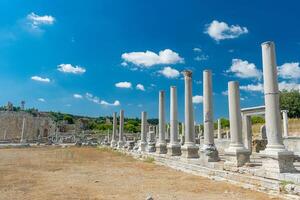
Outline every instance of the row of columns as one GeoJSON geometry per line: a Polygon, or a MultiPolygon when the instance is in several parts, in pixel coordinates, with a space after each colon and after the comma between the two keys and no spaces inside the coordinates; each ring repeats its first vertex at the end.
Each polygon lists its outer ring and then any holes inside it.
{"type": "MultiPolygon", "coordinates": [[[[283,144],[280,119],[279,96],[276,61],[275,56],[275,48],[273,42],[266,42],[262,44],[263,70],[265,102],[265,108],[266,128],[268,144],[264,152],[260,155],[265,158],[263,162],[263,167],[267,170],[279,172],[290,172],[294,170],[293,163],[294,156],[292,152],[286,150],[283,144]]],[[[165,135],[165,91],[159,91],[159,136],[156,145],[156,152],[162,154],[179,155],[186,158],[199,158],[198,147],[195,143],[194,116],[192,97],[192,71],[183,71],[185,85],[184,122],[184,131],[185,141],[183,147],[178,144],[178,121],[177,98],[176,87],[172,86],[170,90],[170,143],[167,151],[167,145],[165,135]]],[[[224,151],[228,158],[225,164],[238,166],[242,166],[249,161],[250,153],[249,149],[246,149],[243,143],[242,132],[242,123],[240,103],[239,83],[236,81],[229,81],[228,86],[229,116],[230,124],[230,143],[229,148],[224,151]]],[[[204,146],[200,149],[201,159],[210,162],[214,162],[219,160],[218,153],[214,143],[213,124],[213,111],[211,71],[205,70],[203,73],[203,113],[204,135],[204,146]]],[[[146,115],[143,111],[142,116],[141,150],[145,150],[142,146],[145,142],[145,131],[146,115]]],[[[218,138],[221,138],[220,128],[218,129],[218,138]]],[[[120,130],[120,135],[124,132],[120,130]]],[[[218,120],[219,127],[221,122],[218,120]]]]}
{"type": "Polygon", "coordinates": [[[111,146],[114,147],[122,148],[123,147],[125,143],[123,135],[124,129],[124,110],[120,110],[119,125],[119,137],[118,141],[116,141],[117,127],[117,114],[115,111],[113,114],[113,128],[112,135],[111,146]]]}

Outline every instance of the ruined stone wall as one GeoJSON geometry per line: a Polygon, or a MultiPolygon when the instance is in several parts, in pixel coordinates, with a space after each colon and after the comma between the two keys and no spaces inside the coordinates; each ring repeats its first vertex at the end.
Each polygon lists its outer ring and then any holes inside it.
{"type": "Polygon", "coordinates": [[[39,133],[41,137],[41,138],[45,138],[49,135],[55,132],[55,125],[52,119],[48,117],[36,116],[36,117],[28,113],[24,112],[4,111],[0,111],[0,140],[11,140],[9,141],[19,142],[21,137],[23,118],[25,118],[25,126],[24,133],[25,137],[28,141],[37,140],[39,133]]]}

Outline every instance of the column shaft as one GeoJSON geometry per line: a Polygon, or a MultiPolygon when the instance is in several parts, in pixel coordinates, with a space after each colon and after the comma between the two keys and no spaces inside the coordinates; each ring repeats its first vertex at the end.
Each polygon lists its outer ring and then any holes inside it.
{"type": "Polygon", "coordinates": [[[207,145],[213,145],[214,143],[214,136],[213,117],[213,109],[212,92],[212,88],[211,71],[207,70],[204,70],[203,73],[203,108],[204,128],[204,144],[207,145]]]}
{"type": "Polygon", "coordinates": [[[273,42],[266,42],[262,44],[263,71],[264,84],[265,104],[265,110],[266,128],[268,144],[267,145],[267,149],[284,149],[282,137],[281,126],[281,122],[279,102],[279,94],[277,76],[277,68],[275,52],[275,46],[273,42]]]}

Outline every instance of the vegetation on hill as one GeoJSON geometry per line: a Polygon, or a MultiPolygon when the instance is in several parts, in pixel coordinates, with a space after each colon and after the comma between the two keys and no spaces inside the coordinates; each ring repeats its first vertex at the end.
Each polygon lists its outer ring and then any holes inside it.
{"type": "Polygon", "coordinates": [[[289,91],[285,90],[280,93],[280,105],[282,110],[288,110],[288,117],[291,118],[300,118],[300,94],[299,90],[295,90],[289,91]]]}

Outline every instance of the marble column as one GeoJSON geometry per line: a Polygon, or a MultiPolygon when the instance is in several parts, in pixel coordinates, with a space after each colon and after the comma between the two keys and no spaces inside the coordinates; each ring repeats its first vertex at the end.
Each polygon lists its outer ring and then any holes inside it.
{"type": "Polygon", "coordinates": [[[147,141],[147,114],[144,110],[141,114],[141,138],[139,146],[139,150],[143,152],[144,151],[146,151],[147,141]]]}
{"type": "Polygon", "coordinates": [[[123,139],[124,125],[124,110],[122,110],[120,111],[119,124],[119,135],[118,148],[123,148],[125,144],[124,137],[123,139]]]}
{"type": "Polygon", "coordinates": [[[284,137],[288,137],[288,110],[284,110],[282,111],[283,121],[283,133],[284,137]]]}
{"type": "Polygon", "coordinates": [[[221,126],[221,119],[218,119],[217,122],[218,128],[217,126],[218,130],[217,129],[218,133],[217,131],[218,134],[218,139],[222,139],[221,126]]]}
{"type": "Polygon", "coordinates": [[[267,145],[265,150],[261,153],[262,157],[267,158],[263,160],[263,168],[270,172],[290,172],[295,171],[293,164],[294,155],[293,152],[287,151],[284,146],[283,143],[281,125],[281,119],[279,101],[279,94],[278,85],[276,57],[275,52],[275,44],[269,41],[262,43],[263,73],[264,86],[265,104],[265,115],[267,139],[267,145]]]}
{"type": "Polygon", "coordinates": [[[242,115],[242,127],[243,137],[244,137],[243,139],[246,150],[247,148],[251,153],[252,151],[252,126],[251,115],[242,115]]]}
{"type": "Polygon", "coordinates": [[[204,136],[204,143],[201,149],[200,150],[200,159],[209,162],[215,162],[220,160],[219,158],[217,149],[214,143],[214,132],[213,111],[213,101],[212,78],[211,71],[209,70],[204,70],[203,73],[203,114],[204,136]]]}
{"type": "Polygon", "coordinates": [[[159,124],[158,129],[159,127],[158,133],[159,131],[159,137],[156,145],[156,149],[158,154],[166,154],[167,152],[167,147],[165,139],[165,93],[164,91],[160,91],[159,94],[159,124]]]}
{"type": "Polygon", "coordinates": [[[171,86],[170,91],[170,142],[168,145],[168,154],[172,156],[177,156],[181,155],[181,146],[178,140],[178,115],[177,96],[177,90],[175,86],[171,86]]]}
{"type": "Polygon", "coordinates": [[[224,164],[228,164],[239,167],[242,166],[250,160],[250,151],[245,148],[243,144],[242,137],[242,122],[241,115],[240,102],[239,83],[235,81],[232,81],[228,83],[228,94],[229,108],[230,130],[230,136],[231,138],[229,148],[225,149],[225,154],[227,157],[226,163],[224,164]]]}
{"type": "Polygon", "coordinates": [[[117,114],[115,111],[113,114],[113,127],[112,134],[111,147],[116,147],[117,143],[116,138],[117,124],[117,114]]]}
{"type": "Polygon", "coordinates": [[[149,126],[148,138],[147,145],[147,151],[150,152],[155,152],[155,144],[156,136],[154,130],[155,130],[155,126],[149,126]]]}
{"type": "Polygon", "coordinates": [[[23,117],[22,126],[21,134],[21,138],[20,143],[26,143],[27,141],[25,137],[25,129],[26,119],[27,118],[23,117]]]}
{"type": "Polygon", "coordinates": [[[171,142],[170,141],[170,124],[167,124],[166,126],[167,130],[166,128],[166,133],[165,138],[167,143],[171,142]]]}
{"type": "Polygon", "coordinates": [[[185,84],[185,135],[185,140],[184,144],[181,149],[182,152],[182,156],[186,158],[199,158],[198,150],[199,150],[198,146],[195,145],[195,141],[194,120],[194,116],[193,112],[194,108],[193,109],[192,94],[192,71],[187,70],[183,71],[183,72],[185,84]]]}

